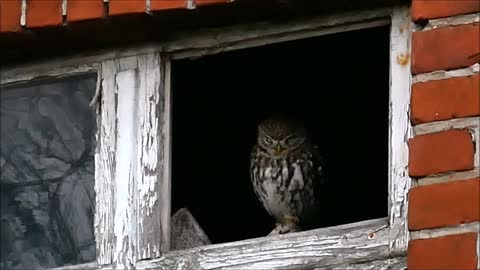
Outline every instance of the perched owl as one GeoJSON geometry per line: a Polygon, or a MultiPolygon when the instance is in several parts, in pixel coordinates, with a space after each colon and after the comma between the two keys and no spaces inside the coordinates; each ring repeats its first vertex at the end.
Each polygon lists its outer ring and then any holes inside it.
{"type": "Polygon", "coordinates": [[[323,179],[322,168],[323,163],[316,146],[310,140],[303,125],[283,117],[276,116],[264,120],[258,127],[257,142],[251,153],[250,174],[255,193],[269,214],[276,219],[277,226],[270,234],[282,234],[301,230],[300,226],[311,221],[318,207],[318,194],[319,186],[323,179]]]}

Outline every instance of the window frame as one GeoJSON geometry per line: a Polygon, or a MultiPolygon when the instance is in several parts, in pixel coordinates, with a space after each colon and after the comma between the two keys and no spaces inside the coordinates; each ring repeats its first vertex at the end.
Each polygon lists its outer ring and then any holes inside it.
{"type": "Polygon", "coordinates": [[[131,48],[98,52],[91,55],[52,60],[18,67],[5,67],[1,69],[0,85],[32,80],[43,76],[60,77],[96,71],[98,76],[96,100],[97,117],[97,148],[95,156],[95,188],[96,192],[95,231],[97,246],[97,262],[61,267],[55,269],[218,269],[237,269],[258,268],[281,269],[317,268],[346,269],[369,269],[406,268],[405,258],[409,234],[407,225],[408,193],[412,181],[408,175],[408,140],[412,135],[409,113],[411,80],[410,61],[412,25],[409,6],[396,6],[388,8],[343,13],[276,23],[266,22],[196,31],[192,33],[180,33],[161,43],[131,48]],[[373,27],[383,25],[391,25],[390,39],[389,166],[388,217],[295,233],[258,238],[175,251],[169,251],[171,139],[170,120],[171,110],[170,63],[175,59],[195,58],[227,51],[373,27]],[[117,165],[112,155],[118,155],[118,151],[132,154],[121,163],[136,168],[134,172],[125,171],[126,167],[117,165]],[[117,134],[130,134],[136,138],[136,145],[125,148],[128,140],[117,134]],[[124,226],[114,226],[112,219],[124,226]],[[123,177],[115,177],[114,170],[123,177]],[[121,189],[123,195],[114,194],[121,189]],[[147,176],[144,171],[154,172],[147,176]]]}

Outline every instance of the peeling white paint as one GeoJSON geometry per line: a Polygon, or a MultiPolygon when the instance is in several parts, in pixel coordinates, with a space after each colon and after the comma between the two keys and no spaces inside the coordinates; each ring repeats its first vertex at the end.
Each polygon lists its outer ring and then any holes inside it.
{"type": "Polygon", "coordinates": [[[136,68],[116,73],[116,84],[118,88],[117,123],[118,123],[116,133],[117,139],[115,176],[114,185],[115,199],[114,226],[113,230],[115,237],[113,252],[114,252],[113,263],[118,269],[130,269],[136,263],[136,255],[133,247],[136,243],[136,231],[137,213],[133,205],[137,195],[135,190],[136,182],[136,169],[137,159],[134,153],[137,142],[137,109],[136,98],[138,91],[138,72],[136,68]]]}
{"type": "Polygon", "coordinates": [[[161,133],[163,129],[163,117],[165,108],[163,86],[163,71],[159,54],[147,54],[134,57],[123,58],[102,62],[103,79],[100,112],[100,130],[97,160],[99,170],[96,180],[97,203],[96,222],[97,247],[100,251],[97,257],[99,265],[111,264],[118,268],[126,269],[133,268],[137,260],[160,257],[161,245],[165,242],[169,242],[169,238],[165,236],[160,222],[167,211],[160,203],[161,193],[159,183],[163,182],[163,147],[164,139],[161,133]],[[105,177],[107,167],[114,171],[105,177]]]}
{"type": "Polygon", "coordinates": [[[407,193],[411,186],[411,180],[408,174],[408,139],[412,137],[412,133],[409,115],[410,107],[410,99],[411,77],[410,60],[408,63],[400,62],[396,60],[399,55],[411,55],[411,32],[409,28],[405,29],[405,25],[410,25],[410,17],[408,8],[394,9],[392,17],[390,59],[390,100],[389,163],[389,203],[390,223],[392,235],[390,247],[393,251],[401,253],[406,251],[408,243],[408,229],[406,220],[408,205],[408,200],[407,193]]]}

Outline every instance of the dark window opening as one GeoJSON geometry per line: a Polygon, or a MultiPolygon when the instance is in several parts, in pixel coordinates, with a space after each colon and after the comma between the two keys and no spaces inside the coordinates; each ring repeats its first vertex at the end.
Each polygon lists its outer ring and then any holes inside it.
{"type": "Polygon", "coordinates": [[[287,113],[302,119],[318,145],[327,163],[325,170],[327,181],[321,195],[321,211],[313,228],[320,228],[388,216],[388,181],[389,35],[390,27],[386,26],[305,39],[224,53],[193,60],[179,60],[172,63],[172,122],[172,214],[182,207],[188,208],[214,244],[265,236],[273,229],[275,222],[266,212],[254,194],[249,175],[249,155],[256,138],[256,126],[265,117],[273,113],[287,113]]]}

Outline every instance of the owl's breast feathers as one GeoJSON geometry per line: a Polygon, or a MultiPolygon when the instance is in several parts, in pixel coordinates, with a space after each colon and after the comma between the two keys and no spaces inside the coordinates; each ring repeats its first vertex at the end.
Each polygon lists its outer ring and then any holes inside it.
{"type": "Polygon", "coordinates": [[[251,178],[255,192],[258,197],[269,214],[273,216],[278,220],[282,219],[286,215],[297,216],[301,221],[310,218],[316,209],[318,201],[318,192],[322,179],[322,160],[315,146],[308,145],[297,150],[282,158],[275,158],[271,156],[263,149],[258,146],[254,147],[251,154],[251,178]]]}

